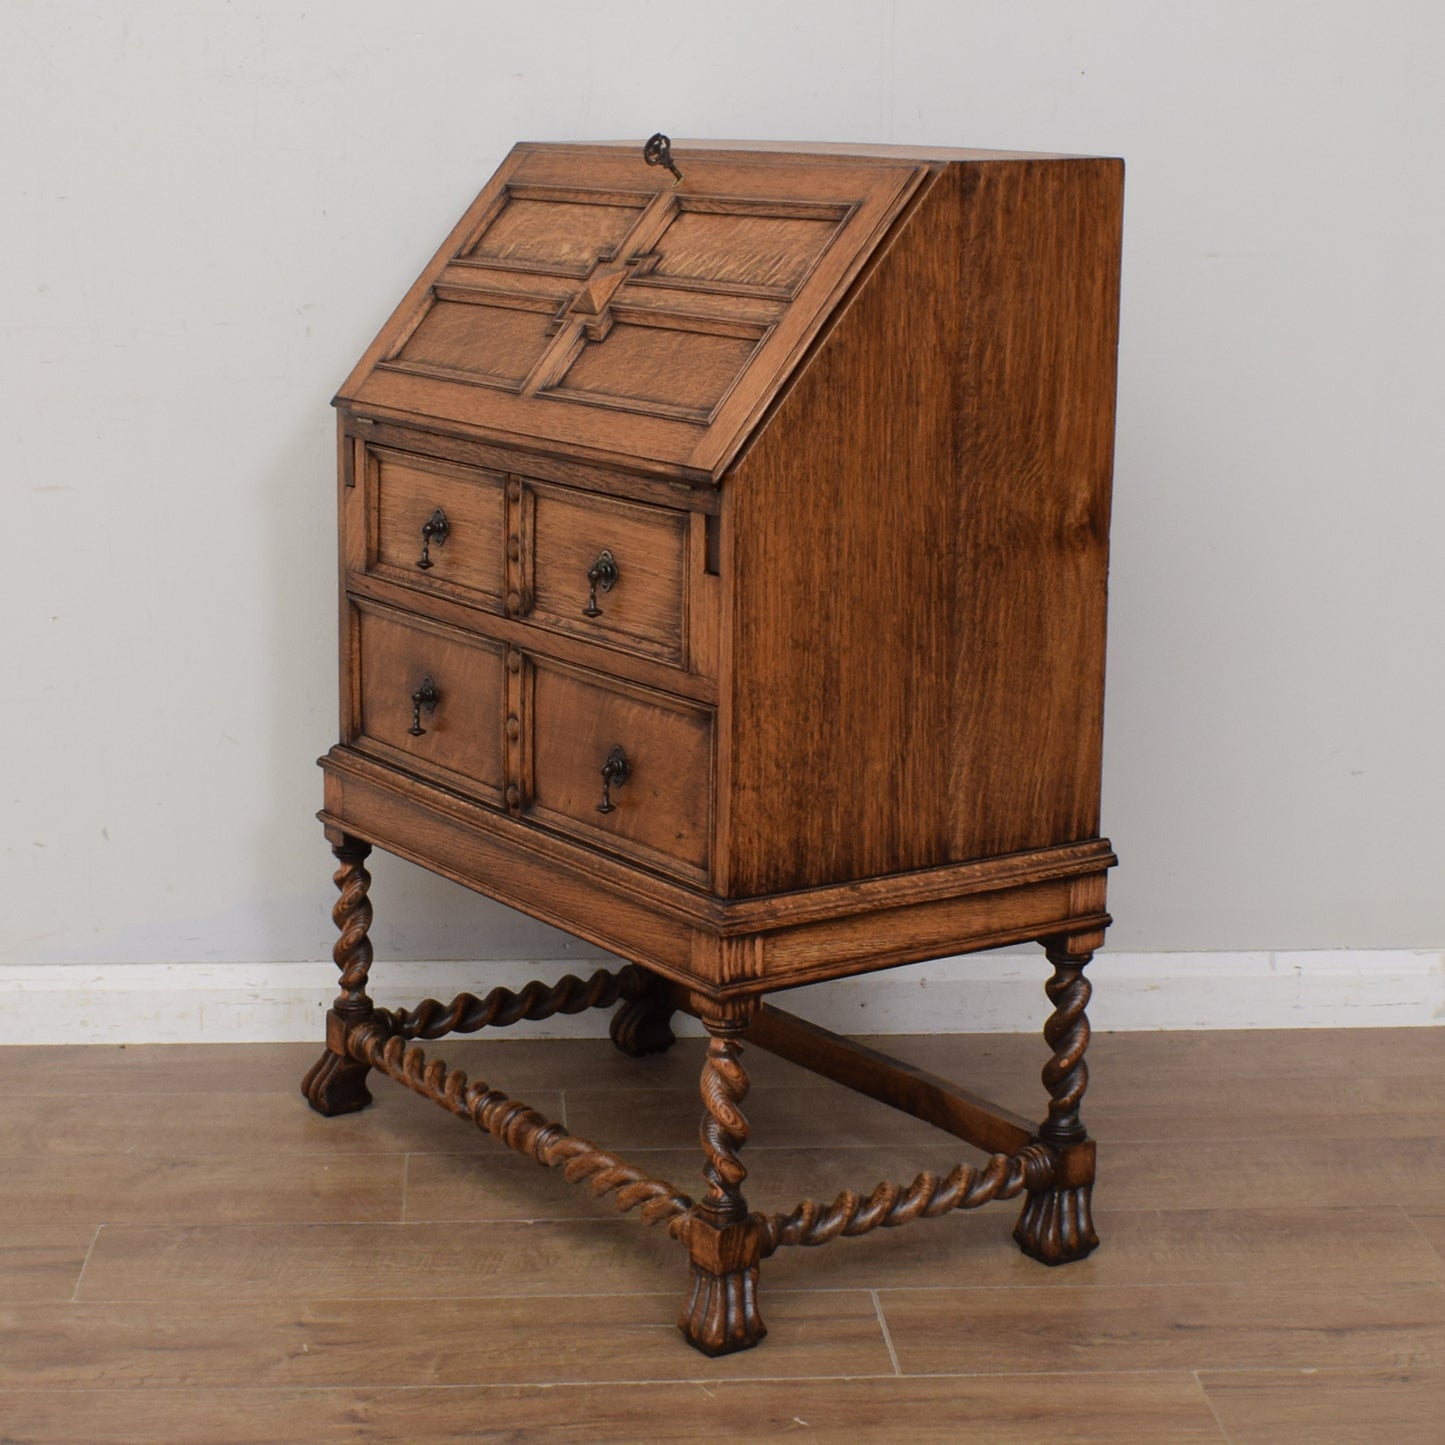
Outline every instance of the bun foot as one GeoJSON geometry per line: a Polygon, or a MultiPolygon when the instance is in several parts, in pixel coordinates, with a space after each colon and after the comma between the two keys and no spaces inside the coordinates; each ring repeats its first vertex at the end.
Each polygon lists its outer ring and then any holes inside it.
{"type": "Polygon", "coordinates": [[[618,1050],[631,1057],[638,1058],[667,1051],[676,1041],[670,1022],[674,1010],[665,984],[654,975],[635,967],[642,980],[637,995],[626,999],[613,1014],[609,1028],[611,1040],[618,1050]]]}

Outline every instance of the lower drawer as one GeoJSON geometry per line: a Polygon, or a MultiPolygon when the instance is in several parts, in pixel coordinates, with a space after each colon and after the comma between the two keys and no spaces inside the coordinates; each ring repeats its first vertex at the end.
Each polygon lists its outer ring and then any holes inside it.
{"type": "Polygon", "coordinates": [[[504,648],[498,641],[472,636],[412,615],[352,601],[353,715],[349,739],[357,746],[453,785],[484,801],[501,806],[505,776],[504,720],[506,696],[504,648]]]}
{"type": "Polygon", "coordinates": [[[529,659],[529,779],[524,791],[524,812],[530,819],[693,882],[705,880],[709,870],[713,757],[712,715],[709,710],[551,661],[529,659]]]}

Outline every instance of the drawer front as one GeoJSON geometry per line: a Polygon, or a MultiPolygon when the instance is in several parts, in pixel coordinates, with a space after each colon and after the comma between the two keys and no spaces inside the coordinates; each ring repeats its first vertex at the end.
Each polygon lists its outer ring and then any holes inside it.
{"type": "Polygon", "coordinates": [[[502,612],[506,578],[507,516],[504,479],[500,474],[373,448],[366,456],[370,527],[368,570],[399,583],[442,593],[495,612],[502,612]]]}
{"type": "Polygon", "coordinates": [[[522,549],[531,560],[530,616],[536,623],[579,637],[595,640],[676,664],[683,663],[685,566],[687,514],[530,482],[525,487],[525,511],[531,544],[522,549]]]}
{"type": "Polygon", "coordinates": [[[506,695],[504,649],[500,643],[475,637],[402,613],[353,601],[354,717],[353,741],[361,747],[461,789],[496,806],[501,806],[504,783],[504,722],[506,695]]]}
{"type": "Polygon", "coordinates": [[[530,762],[526,812],[532,819],[691,881],[706,880],[710,855],[712,772],[712,715],[707,709],[660,696],[556,663],[531,658],[528,669],[531,698],[530,762]]]}

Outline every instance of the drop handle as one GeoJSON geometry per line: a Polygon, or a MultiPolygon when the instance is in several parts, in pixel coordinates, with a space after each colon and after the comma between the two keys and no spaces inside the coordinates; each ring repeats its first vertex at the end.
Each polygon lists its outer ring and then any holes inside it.
{"type": "Polygon", "coordinates": [[[431,677],[427,675],[421,685],[411,696],[413,711],[412,725],[408,730],[409,735],[415,737],[421,736],[427,731],[420,725],[420,713],[424,707],[429,715],[434,714],[440,700],[440,695],[431,677]]]}
{"type": "Polygon", "coordinates": [[[603,783],[602,800],[597,806],[596,811],[605,814],[615,810],[616,806],[611,800],[611,789],[614,785],[619,787],[625,784],[631,773],[631,766],[622,747],[618,745],[613,747],[601,769],[603,783]]]}
{"type": "Polygon", "coordinates": [[[449,533],[449,522],[442,508],[437,507],[420,529],[423,541],[422,549],[420,557],[415,565],[422,570],[429,570],[434,564],[430,558],[429,551],[433,540],[439,546],[443,546],[449,533]]]}
{"type": "Polygon", "coordinates": [[[586,573],[589,584],[589,596],[587,605],[582,611],[582,615],[593,618],[601,615],[601,610],[597,603],[597,594],[599,587],[604,593],[610,592],[620,579],[620,572],[615,559],[608,549],[603,549],[586,573]]]}

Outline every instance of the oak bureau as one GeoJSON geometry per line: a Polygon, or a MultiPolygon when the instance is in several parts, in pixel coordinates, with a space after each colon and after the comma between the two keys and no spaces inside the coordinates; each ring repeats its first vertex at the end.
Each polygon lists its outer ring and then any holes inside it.
{"type": "Polygon", "coordinates": [[[678,141],[629,145],[519,144],[465,214],[340,391],[341,739],[325,758],[325,829],[336,856],[339,991],[305,1096],[324,1115],[364,1108],[375,1069],[678,1237],[692,1264],[682,1333],[710,1355],[749,1347],[765,1334],[756,1296],[759,1262],[774,1252],[1021,1195],[1018,1246],[1049,1265],[1089,1253],[1094,1150],[1080,1117],[1087,1039],[1085,965],[1103,938],[1110,846],[1098,830],[1122,173],[1120,161],[979,151],[678,141]],[[803,984],[1034,939],[1052,962],[1039,1124],[776,1009],[764,996],[803,984]],[[669,1046],[674,1011],[695,1014],[710,1035],[702,1076],[701,1186],[695,1198],[423,1053],[420,1040],[612,1005],[612,1040],[635,1056],[669,1046]],[[388,1011],[371,1003],[367,854],[376,845],[615,952],[617,970],[388,1011]],[[985,1151],[986,1162],[770,1215],[745,1202],[745,1047],[770,1050],[925,1120],[985,1151]]]}

